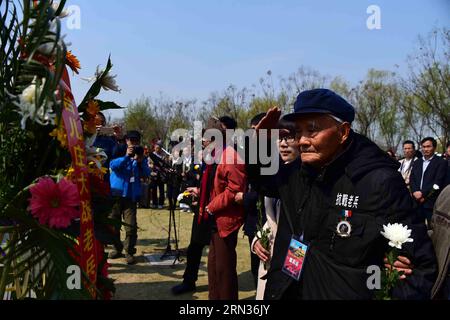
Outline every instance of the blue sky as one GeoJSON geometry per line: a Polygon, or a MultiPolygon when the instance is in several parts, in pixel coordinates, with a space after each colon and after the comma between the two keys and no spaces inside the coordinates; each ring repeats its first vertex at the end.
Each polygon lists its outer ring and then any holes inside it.
{"type": "MultiPolygon", "coordinates": [[[[240,87],[250,87],[271,69],[275,80],[280,76],[287,77],[302,65],[311,67],[331,76],[339,75],[353,83],[363,78],[369,68],[387,69],[394,70],[396,64],[401,66],[400,70],[405,70],[407,55],[412,52],[418,34],[426,34],[435,26],[450,26],[450,0],[356,0],[352,1],[294,0],[221,0],[184,1],[180,0],[139,0],[131,1],[95,0],[68,0],[66,4],[79,6],[81,10],[81,28],[77,30],[66,30],[68,41],[72,43],[71,50],[81,59],[82,69],[79,77],[74,77],[72,86],[78,102],[89,87],[79,78],[92,76],[97,65],[104,65],[110,53],[118,82],[122,90],[121,94],[108,92],[100,94],[102,99],[115,101],[125,107],[129,101],[143,96],[158,96],[160,92],[175,99],[206,99],[211,92],[224,90],[230,83],[240,87]],[[367,17],[366,8],[372,4],[378,5],[381,10],[381,30],[369,30],[366,26],[367,17]]],[[[120,116],[121,112],[114,112],[113,117],[120,116]]]]}

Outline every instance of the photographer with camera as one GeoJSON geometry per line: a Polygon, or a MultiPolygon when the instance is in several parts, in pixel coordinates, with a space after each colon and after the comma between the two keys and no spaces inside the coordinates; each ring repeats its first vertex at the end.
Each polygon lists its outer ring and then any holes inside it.
{"type": "MultiPolygon", "coordinates": [[[[121,221],[122,215],[125,225],[126,238],[125,242],[126,258],[127,264],[132,264],[136,263],[134,256],[136,252],[135,248],[137,239],[137,222],[136,218],[137,208],[137,203],[141,196],[141,180],[149,177],[150,171],[147,158],[144,155],[144,148],[140,146],[141,136],[139,132],[135,131],[128,131],[125,137],[127,146],[126,154],[111,161],[110,166],[111,175],[110,180],[112,194],[115,199],[115,203],[112,212],[111,218],[121,221]]],[[[113,259],[121,257],[124,246],[120,240],[120,229],[115,233],[114,246],[114,250],[110,252],[109,258],[113,259]]]]}
{"type": "Polygon", "coordinates": [[[150,190],[151,188],[152,202],[152,208],[162,209],[165,201],[165,185],[167,178],[162,166],[166,163],[166,153],[164,152],[160,143],[156,143],[154,147],[153,155],[158,158],[152,157],[152,160],[151,169],[152,167],[150,190]],[[159,198],[158,195],[158,188],[159,190],[159,198]]]}

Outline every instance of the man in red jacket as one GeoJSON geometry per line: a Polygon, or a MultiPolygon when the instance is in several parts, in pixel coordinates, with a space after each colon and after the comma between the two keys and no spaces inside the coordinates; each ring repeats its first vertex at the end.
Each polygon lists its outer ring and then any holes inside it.
{"type": "Polygon", "coordinates": [[[209,300],[238,300],[238,282],[236,268],[236,249],[238,233],[240,228],[244,222],[244,211],[243,206],[236,203],[234,199],[237,193],[244,192],[247,184],[246,178],[245,165],[234,148],[232,143],[226,139],[226,129],[235,129],[237,125],[235,120],[226,116],[219,119],[224,142],[222,150],[217,150],[219,154],[216,153],[215,158],[220,160],[214,174],[214,180],[209,201],[203,211],[203,216],[211,220],[212,224],[212,232],[208,258],[208,266],[209,300]]]}

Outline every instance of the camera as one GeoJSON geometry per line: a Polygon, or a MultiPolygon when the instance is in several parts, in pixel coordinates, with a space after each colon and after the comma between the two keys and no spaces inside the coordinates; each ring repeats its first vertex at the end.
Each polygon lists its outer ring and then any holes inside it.
{"type": "Polygon", "coordinates": [[[101,136],[114,136],[115,134],[114,128],[112,127],[98,127],[97,130],[98,135],[101,136]]]}

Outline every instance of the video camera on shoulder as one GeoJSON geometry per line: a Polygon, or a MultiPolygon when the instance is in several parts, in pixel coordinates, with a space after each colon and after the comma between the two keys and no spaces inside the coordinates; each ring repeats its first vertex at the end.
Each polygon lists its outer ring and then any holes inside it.
{"type": "Polygon", "coordinates": [[[115,136],[115,131],[113,127],[99,127],[98,126],[97,131],[98,136],[115,136]]]}

